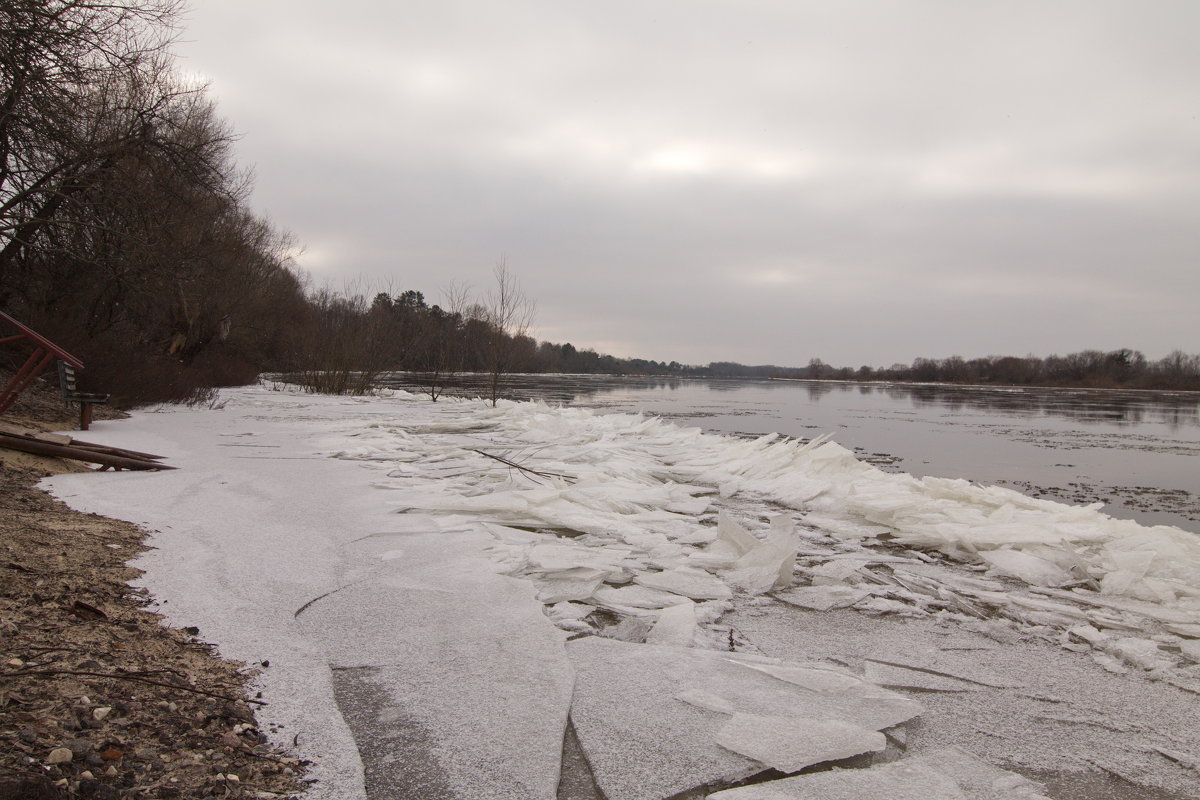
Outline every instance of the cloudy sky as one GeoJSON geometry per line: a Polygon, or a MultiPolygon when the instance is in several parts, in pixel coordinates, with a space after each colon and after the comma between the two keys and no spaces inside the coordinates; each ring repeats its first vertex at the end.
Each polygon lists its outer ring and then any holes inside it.
{"type": "Polygon", "coordinates": [[[948,0],[590,0],[434,0],[384,3],[371,0],[194,0],[177,48],[183,70],[207,80],[223,114],[241,135],[238,158],[256,171],[255,207],[303,243],[301,263],[319,283],[422,292],[434,302],[453,279],[485,292],[502,257],[537,304],[536,337],[622,355],[700,364],[715,360],[802,365],[815,356],[836,365],[886,365],[923,356],[1052,353],[1133,347],[1156,359],[1175,348],[1200,351],[1200,46],[1200,3],[1190,0],[952,2],[948,0]]]}

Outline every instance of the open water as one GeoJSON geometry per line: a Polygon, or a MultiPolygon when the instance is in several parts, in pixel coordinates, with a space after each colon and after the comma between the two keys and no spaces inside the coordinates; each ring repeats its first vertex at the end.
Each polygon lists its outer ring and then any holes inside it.
{"type": "MultiPolygon", "coordinates": [[[[883,469],[1007,486],[1031,495],[1077,504],[1103,502],[1109,515],[1200,532],[1200,393],[792,381],[685,380],[574,375],[506,375],[504,396],[595,408],[603,411],[650,414],[711,431],[736,435],[780,434],[805,439],[825,433],[883,469]]],[[[449,394],[479,394],[483,379],[464,375],[449,394]]],[[[395,375],[387,384],[419,391],[420,387],[408,376],[395,375]]]]}

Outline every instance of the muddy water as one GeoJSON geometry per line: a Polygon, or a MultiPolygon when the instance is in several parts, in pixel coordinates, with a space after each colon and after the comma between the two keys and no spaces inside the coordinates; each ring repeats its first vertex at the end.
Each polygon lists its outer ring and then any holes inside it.
{"type": "MultiPolygon", "coordinates": [[[[833,432],[835,440],[885,469],[1004,485],[1031,495],[1077,504],[1104,502],[1106,514],[1150,524],[1167,524],[1200,533],[1200,393],[1186,393],[842,383],[823,381],[716,381],[533,375],[508,378],[508,395],[621,412],[644,412],[720,433],[754,435],[776,432],[802,438],[833,432]]],[[[451,393],[478,391],[480,384],[467,380],[451,393]]]]}

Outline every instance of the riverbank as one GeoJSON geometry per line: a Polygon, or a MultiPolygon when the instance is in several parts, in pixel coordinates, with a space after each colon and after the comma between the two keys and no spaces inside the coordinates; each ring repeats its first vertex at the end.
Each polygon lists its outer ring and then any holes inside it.
{"type": "MultiPolygon", "coordinates": [[[[220,658],[201,632],[164,626],[146,589],[137,589],[141,572],[127,564],[146,550],[147,531],[131,524],[73,510],[36,487],[37,482],[53,474],[87,471],[80,463],[0,449],[0,796],[7,798],[116,798],[293,797],[301,790],[302,762],[266,742],[266,735],[255,723],[254,668],[220,658]]],[[[68,429],[72,419],[55,392],[34,386],[7,417],[40,429],[68,429]]],[[[106,408],[98,417],[105,421],[124,415],[106,408]]]]}
{"type": "MultiPolygon", "coordinates": [[[[1099,513],[959,483],[884,474],[835,445],[713,436],[646,418],[526,404],[432,403],[413,396],[333,398],[247,388],[228,391],[212,409],[164,409],[95,431],[103,442],[170,455],[180,470],[168,474],[62,476],[49,483],[75,506],[133,519],[156,530],[155,547],[137,562],[175,624],[198,626],[230,656],[272,664],[259,678],[269,705],[260,717],[296,734],[301,756],[314,759],[312,798],[378,797],[419,784],[430,798],[588,798],[702,797],[751,775],[772,776],[730,736],[754,729],[746,717],[781,713],[762,698],[786,695],[788,707],[833,714],[828,687],[874,699],[836,712],[887,729],[885,759],[900,764],[960,747],[978,761],[1047,780],[1049,798],[1180,798],[1199,795],[1197,709],[1193,582],[1168,571],[1192,566],[1185,543],[1168,530],[1111,520],[1099,513]],[[569,717],[592,788],[559,790],[559,767],[569,717]],[[1117,592],[1121,584],[1177,588],[1154,603],[1117,592]],[[1141,574],[1123,575],[1111,555],[1129,553],[1141,574]]],[[[832,759],[866,776],[872,760],[832,759]]]]}

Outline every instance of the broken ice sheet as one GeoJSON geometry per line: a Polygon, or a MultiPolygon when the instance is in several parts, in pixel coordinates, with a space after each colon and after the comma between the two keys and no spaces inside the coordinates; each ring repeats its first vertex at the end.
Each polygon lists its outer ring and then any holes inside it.
{"type": "Polygon", "coordinates": [[[608,573],[604,571],[590,568],[579,568],[553,573],[545,578],[536,581],[537,596],[539,601],[546,604],[554,604],[566,601],[580,601],[588,599],[599,589],[608,573]]]}
{"type": "Polygon", "coordinates": [[[691,647],[698,631],[696,607],[692,601],[664,608],[660,613],[654,625],[646,636],[646,642],[652,644],[691,647]]]}
{"type": "Polygon", "coordinates": [[[669,592],[638,585],[619,587],[601,587],[591,595],[596,603],[608,607],[627,607],[649,609],[658,609],[691,602],[688,598],[669,592]]]}
{"type": "Polygon", "coordinates": [[[723,577],[730,583],[751,594],[761,594],[772,589],[786,588],[792,581],[797,549],[794,533],[794,523],[790,517],[783,515],[772,518],[769,534],[766,539],[752,547],[736,560],[730,569],[723,573],[723,577]]]}
{"type": "Polygon", "coordinates": [[[1009,549],[999,549],[979,553],[979,557],[999,573],[1020,579],[1028,584],[1040,586],[1055,587],[1068,583],[1072,580],[1071,574],[1052,561],[1022,551],[1009,549]]]}
{"type": "Polygon", "coordinates": [[[709,795],[707,800],[1048,800],[1041,792],[1040,786],[1019,775],[992,766],[958,748],[951,747],[927,752],[921,755],[863,769],[832,770],[750,785],[709,795]]]}
{"type": "Polygon", "coordinates": [[[643,573],[634,578],[636,583],[655,589],[671,592],[696,600],[713,599],[730,599],[733,593],[729,586],[718,578],[702,570],[689,567],[680,567],[655,573],[643,573]]]}
{"type": "Polygon", "coordinates": [[[851,606],[869,596],[869,590],[843,585],[824,585],[820,586],[795,587],[773,594],[777,599],[796,606],[818,611],[827,611],[851,606]]]}
{"type": "Polygon", "coordinates": [[[717,733],[716,740],[721,746],[783,772],[792,773],[814,764],[840,760],[865,753],[882,751],[887,746],[886,738],[882,733],[840,720],[736,713],[717,733]]]}
{"type": "Polygon", "coordinates": [[[696,649],[629,644],[596,637],[586,637],[567,643],[566,650],[577,672],[571,716],[597,782],[607,800],[658,800],[707,784],[733,781],[762,770],[761,764],[718,746],[713,737],[729,718],[716,710],[755,715],[841,720],[871,730],[887,729],[920,714],[922,705],[896,693],[866,684],[834,694],[811,691],[759,671],[758,666],[802,666],[788,662],[696,649]]]}

